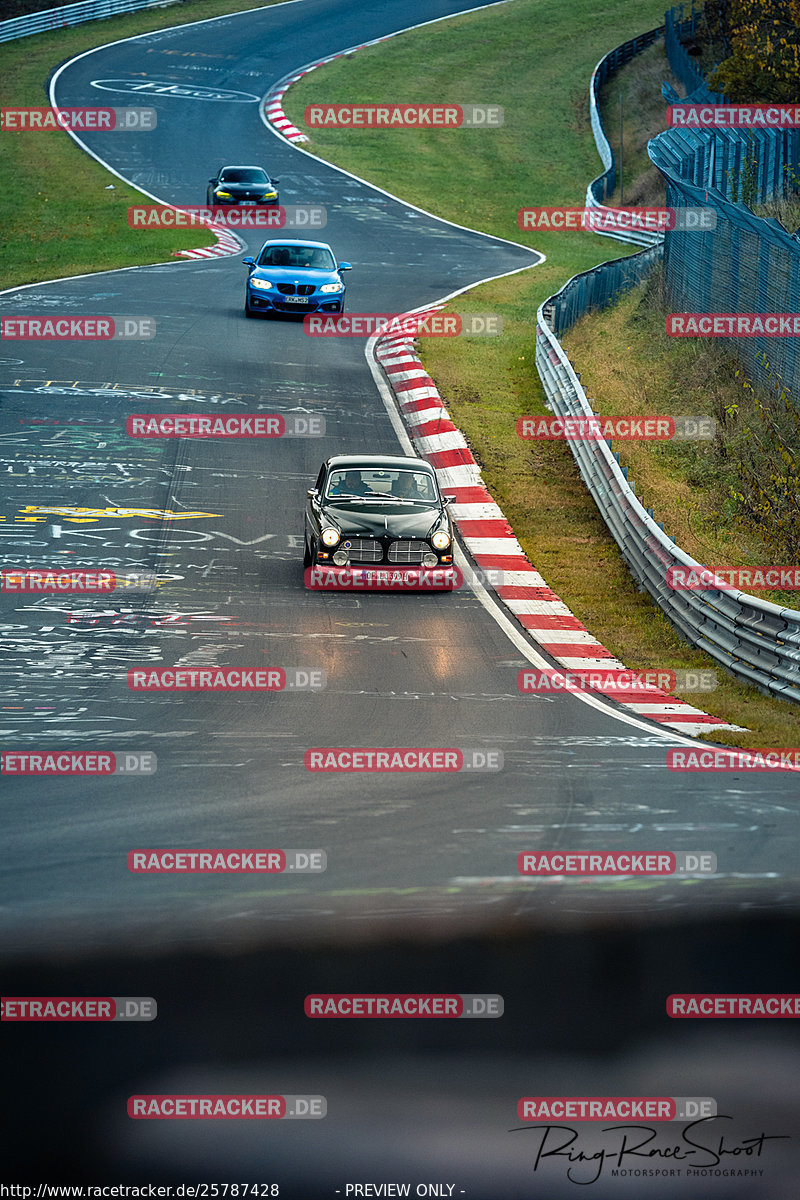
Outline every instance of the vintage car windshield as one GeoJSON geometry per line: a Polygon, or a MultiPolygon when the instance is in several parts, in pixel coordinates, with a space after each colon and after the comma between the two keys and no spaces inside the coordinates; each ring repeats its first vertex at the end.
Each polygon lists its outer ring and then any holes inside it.
{"type": "Polygon", "coordinates": [[[273,245],[265,248],[259,256],[257,262],[259,266],[277,266],[288,267],[292,269],[309,269],[335,270],[336,264],[329,250],[323,247],[280,245],[273,245]]]}
{"type": "Polygon", "coordinates": [[[438,505],[439,499],[434,478],[428,472],[402,469],[392,470],[361,468],[348,470],[334,470],[330,474],[325,495],[326,499],[364,503],[400,503],[438,505]]]}

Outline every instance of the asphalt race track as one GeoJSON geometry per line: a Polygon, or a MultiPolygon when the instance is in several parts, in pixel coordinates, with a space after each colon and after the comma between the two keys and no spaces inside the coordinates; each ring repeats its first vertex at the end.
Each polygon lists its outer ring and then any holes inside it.
{"type": "MultiPolygon", "coordinates": [[[[785,1134],[796,1113],[797,1042],[784,1021],[702,1029],[663,1017],[670,991],[791,991],[798,869],[797,782],[793,775],[675,775],[666,768],[666,750],[690,740],[582,696],[521,696],[516,675],[536,651],[483,591],[447,595],[322,593],[305,590],[301,563],[304,496],[330,453],[403,451],[359,338],[309,338],[298,320],[245,320],[243,255],[256,253],[264,235],[247,233],[242,254],[60,280],[0,294],[0,314],[154,318],[157,336],[143,341],[4,343],[0,360],[0,536],[3,565],[158,572],[158,590],[99,597],[0,595],[3,749],[155,754],[156,773],[98,778],[3,778],[0,908],[10,995],[155,995],[159,1019],[123,1029],[22,1026],[13,1059],[27,1102],[8,1117],[23,1166],[37,1141],[55,1182],[264,1181],[268,1165],[296,1197],[333,1196],[351,1180],[454,1181],[453,1196],[573,1195],[561,1168],[533,1182],[532,1153],[508,1135],[519,1095],[717,1095],[738,1103],[743,1135],[785,1134]],[[301,1013],[305,992],[433,990],[504,994],[507,1015],[498,1021],[393,1022],[391,1051],[382,1022],[309,1022],[301,1013]],[[330,1116],[316,1123],[128,1122],[123,1103],[130,1093],[239,1091],[326,1094],[330,1116]],[[713,851],[719,874],[704,880],[537,882],[516,874],[522,849],[713,851]],[[291,847],[326,851],[327,871],[293,876],[132,874],[126,855],[140,847],[291,847]],[[503,771],[444,774],[312,774],[303,765],[306,749],[337,746],[438,747],[503,751],[503,771]],[[322,416],[325,436],[268,440],[130,439],[124,425],[131,413],[322,416]],[[325,688],[290,692],[153,694],[128,689],[127,670],[179,666],[324,671],[325,688]],[[31,1081],[52,1082],[53,1111],[31,1081]]],[[[135,38],[77,58],[57,78],[59,106],[147,104],[158,109],[158,128],[146,134],[83,134],[87,148],[123,178],[169,204],[203,204],[207,179],[225,162],[260,163],[280,179],[281,203],[325,206],[324,240],[354,268],[346,277],[349,312],[406,312],[500,274],[536,267],[538,256],[523,247],[443,223],[283,143],[260,120],[258,100],[274,81],[322,55],[467,7],[452,3],[302,1],[135,38]],[[141,89],[142,83],[241,93],[227,102],[141,89]]],[[[606,1181],[596,1196],[787,1196],[800,1161],[795,1140],[769,1148],[769,1179],[709,1178],[679,1191],[671,1179],[606,1181]]]]}

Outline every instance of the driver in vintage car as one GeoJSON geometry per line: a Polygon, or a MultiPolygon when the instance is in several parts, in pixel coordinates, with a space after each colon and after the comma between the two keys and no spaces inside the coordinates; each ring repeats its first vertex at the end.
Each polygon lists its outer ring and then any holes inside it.
{"type": "Polygon", "coordinates": [[[345,496],[352,496],[361,497],[371,494],[371,489],[362,482],[361,473],[355,469],[338,474],[334,477],[328,494],[332,497],[345,496]]]}
{"type": "Polygon", "coordinates": [[[392,494],[402,499],[406,499],[417,500],[423,498],[420,492],[419,484],[413,473],[406,471],[399,472],[399,474],[392,488],[392,494]]]}

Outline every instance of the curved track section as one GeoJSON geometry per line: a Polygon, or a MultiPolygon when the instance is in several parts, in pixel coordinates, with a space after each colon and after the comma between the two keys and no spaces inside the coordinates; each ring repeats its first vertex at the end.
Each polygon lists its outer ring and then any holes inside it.
{"type": "MultiPolygon", "coordinates": [[[[549,661],[480,587],[443,596],[305,592],[301,566],[302,506],[323,457],[342,450],[394,452],[411,444],[387,385],[373,378],[360,340],[309,339],[298,322],[245,320],[243,266],[221,258],[65,279],[0,295],[2,314],[153,317],[157,336],[145,341],[4,344],[0,373],[0,536],[4,565],[158,572],[158,590],[98,596],[1,595],[3,750],[156,754],[156,773],[95,778],[3,777],[2,920],[7,966],[3,995],[154,995],[158,1020],[124,1027],[16,1025],[4,1062],[25,1085],[7,1090],[7,1160],[28,1182],[33,1165],[56,1183],[258,1183],[258,1195],[328,1199],[402,1180],[419,1194],[501,1200],[575,1194],[558,1159],[539,1166],[534,1135],[509,1134],[517,1098],[535,1089],[551,1095],[714,1095],[738,1117],[730,1143],[788,1132],[798,1048],[777,1021],[700,1041],[691,1022],[665,1020],[664,999],[671,990],[792,990],[784,912],[797,906],[796,776],[677,776],[666,769],[667,749],[693,743],[595,697],[523,695],[516,689],[519,667],[549,661]],[[314,1022],[302,1015],[306,991],[501,993],[506,1016],[496,1021],[314,1022]],[[709,879],[521,880],[516,854],[534,849],[714,851],[720,872],[709,879]],[[127,1096],[169,1093],[323,1093],[330,1104],[326,1121],[129,1121],[127,1096]],[[144,847],[324,848],[328,871],[314,875],[133,875],[126,856],[144,847]],[[505,769],[491,774],[313,774],[304,765],[309,747],[446,747],[502,751],[505,769]],[[258,441],[130,439],[125,418],[147,413],[324,417],[324,437],[258,441]],[[130,691],[126,672],[174,667],[321,670],[326,689],[260,693],[130,691]]],[[[483,279],[535,265],[535,252],[440,221],[277,140],[258,119],[259,99],[273,81],[339,49],[455,10],[458,4],[305,0],[116,43],[66,64],[54,85],[59,105],[145,102],[158,108],[157,131],[86,144],[124,178],[171,204],[202,204],[207,180],[223,161],[260,161],[280,179],[283,203],[324,205],[329,218],[322,237],[355,266],[347,284],[350,311],[397,312],[430,305],[483,279]]],[[[791,1142],[770,1143],[766,1180],[702,1179],[703,1196],[788,1198],[796,1192],[797,1154],[791,1142]]],[[[603,1196],[631,1194],[605,1171],[603,1196]]],[[[655,1180],[653,1196],[683,1194],[655,1180]]]]}
{"type": "MultiPolygon", "coordinates": [[[[157,753],[158,773],[110,780],[9,779],[7,930],[13,943],[49,938],[66,922],[99,942],[128,926],[157,929],[164,938],[229,936],[231,922],[268,928],[278,919],[346,909],[384,909],[394,891],[455,886],[464,905],[485,904],[488,892],[469,881],[513,882],[517,852],[537,844],[723,850],[719,890],[734,871],[757,881],[774,869],[795,869],[788,805],[794,780],[766,775],[747,782],[695,775],[690,791],[664,764],[671,737],[647,721],[622,721],[613,706],[586,704],[583,697],[522,696],[515,681],[526,658],[474,593],[445,596],[322,594],[304,592],[300,564],[303,499],[323,457],[341,450],[394,452],[398,438],[355,339],[312,339],[294,321],[246,322],[242,312],[244,269],[234,260],[92,275],[4,294],[3,311],[125,314],[155,317],[158,335],[150,342],[20,343],[20,358],[3,364],[4,539],[7,565],[59,565],[157,570],[162,581],[155,595],[116,598],[4,597],[6,692],[4,739],[9,748],[105,748],[157,753]],[[261,845],[324,846],[328,872],[285,881],[131,876],[125,858],[135,846],[261,845]],[[313,774],[303,767],[306,748],[352,746],[450,746],[502,749],[506,768],[494,777],[313,774]],[[327,423],[323,438],[270,441],[143,440],[126,437],[127,415],[150,412],[315,414],[327,423]],[[329,683],[325,692],[133,694],[125,684],[130,666],[198,665],[322,669],[329,683]],[[751,815],[754,800],[769,817],[769,831],[751,815]]],[[[89,144],[121,174],[174,204],[200,202],[205,181],[222,161],[261,161],[281,179],[282,200],[327,207],[326,236],[340,258],[355,262],[347,303],[355,311],[402,311],[428,304],[477,280],[535,264],[532,251],[438,221],[274,140],[259,121],[257,98],[270,78],[309,56],[408,22],[408,7],[389,4],[367,20],[336,4],[303,3],[147,35],[80,57],[61,71],[56,90],[60,106],[110,95],[96,87],[189,84],[202,72],[203,88],[252,94],[253,100],[220,101],[146,91],[160,118],[154,133],[89,144]]],[[[524,906],[546,905],[547,888],[526,882],[524,906]]]]}

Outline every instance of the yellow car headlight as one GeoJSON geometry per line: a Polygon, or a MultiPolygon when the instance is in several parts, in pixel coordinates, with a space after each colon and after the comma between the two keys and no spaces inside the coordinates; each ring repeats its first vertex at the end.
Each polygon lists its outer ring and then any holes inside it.
{"type": "Polygon", "coordinates": [[[270,191],[262,194],[262,199],[273,199],[277,198],[277,191],[270,191]]]}
{"type": "Polygon", "coordinates": [[[447,549],[450,545],[451,539],[448,533],[441,529],[432,535],[431,542],[434,548],[439,551],[447,549]]]}
{"type": "Polygon", "coordinates": [[[338,530],[332,527],[327,527],[322,531],[321,538],[322,541],[325,546],[331,547],[337,544],[341,540],[341,535],[338,530]]]}
{"type": "Polygon", "coordinates": [[[214,193],[215,197],[220,198],[232,198],[232,194],[225,190],[221,189],[217,189],[214,193]]]}

